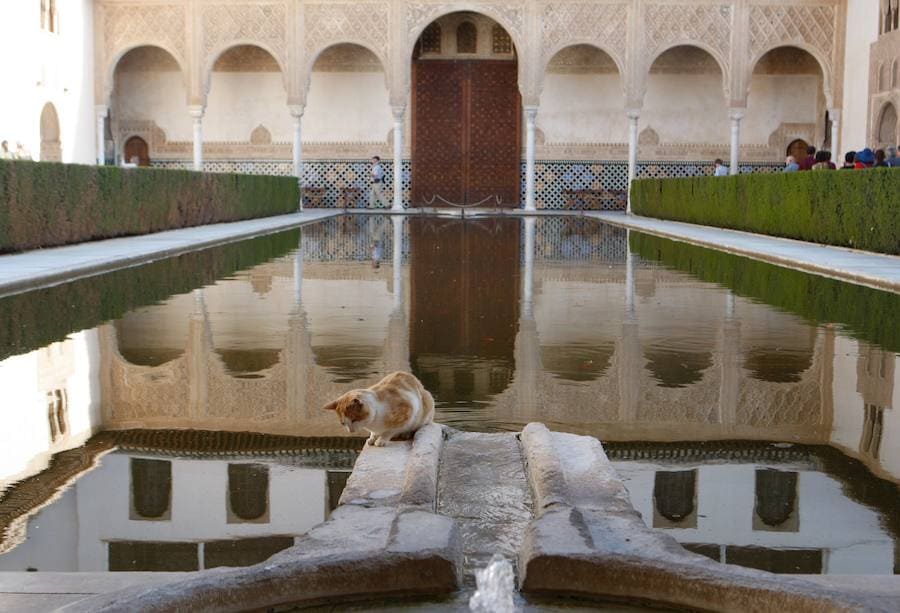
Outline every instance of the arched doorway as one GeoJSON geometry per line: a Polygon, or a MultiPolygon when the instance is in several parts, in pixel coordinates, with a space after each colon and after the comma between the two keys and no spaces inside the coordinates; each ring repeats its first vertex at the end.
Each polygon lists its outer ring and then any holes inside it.
{"type": "Polygon", "coordinates": [[[415,45],[412,61],[412,157],[411,206],[427,204],[473,204],[481,202],[491,206],[517,207],[519,202],[521,145],[520,128],[522,110],[518,82],[516,50],[508,33],[490,18],[475,13],[459,12],[446,15],[431,23],[423,32],[415,45]]]}
{"type": "Polygon", "coordinates": [[[895,145],[897,141],[897,111],[893,104],[889,103],[882,110],[878,126],[877,139],[879,147],[885,147],[895,145]]]}
{"type": "Polygon", "coordinates": [[[123,151],[123,159],[127,162],[133,162],[140,166],[146,167],[150,166],[149,148],[147,142],[142,138],[138,136],[131,136],[125,143],[123,151]]]}
{"type": "Polygon", "coordinates": [[[47,161],[58,162],[62,161],[62,154],[60,138],[60,129],[58,117],[56,110],[53,104],[48,102],[43,107],[40,119],[40,132],[41,136],[40,161],[47,161]]]}

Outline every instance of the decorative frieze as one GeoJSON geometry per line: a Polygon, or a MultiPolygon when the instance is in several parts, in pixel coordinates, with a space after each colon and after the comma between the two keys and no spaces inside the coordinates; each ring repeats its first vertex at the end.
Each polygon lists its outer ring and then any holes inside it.
{"type": "Polygon", "coordinates": [[[595,45],[610,54],[619,66],[623,66],[626,53],[626,41],[628,8],[626,4],[602,4],[594,2],[567,2],[546,5],[542,12],[541,27],[542,31],[541,52],[545,65],[557,51],[575,41],[595,45]]]}
{"type": "Polygon", "coordinates": [[[238,4],[228,3],[202,5],[202,31],[205,66],[213,60],[212,56],[235,44],[254,43],[266,49],[284,66],[286,58],[287,7],[283,2],[273,3],[264,3],[255,2],[238,4]]]}
{"type": "Polygon", "coordinates": [[[332,44],[346,42],[354,42],[366,45],[377,54],[383,63],[389,55],[389,4],[382,2],[351,2],[347,3],[309,4],[304,6],[305,32],[305,48],[307,61],[332,44]]]}

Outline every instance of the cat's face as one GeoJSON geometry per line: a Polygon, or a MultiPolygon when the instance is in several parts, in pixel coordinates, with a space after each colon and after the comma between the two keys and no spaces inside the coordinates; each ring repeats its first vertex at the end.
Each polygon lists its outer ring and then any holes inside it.
{"type": "Polygon", "coordinates": [[[358,432],[369,420],[370,414],[370,410],[365,402],[354,392],[348,392],[327,405],[322,409],[335,411],[345,429],[349,432],[358,432]]]}

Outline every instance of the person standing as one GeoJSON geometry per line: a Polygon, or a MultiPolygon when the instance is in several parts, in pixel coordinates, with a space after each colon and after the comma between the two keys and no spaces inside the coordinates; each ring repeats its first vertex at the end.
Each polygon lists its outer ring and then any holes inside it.
{"type": "Polygon", "coordinates": [[[376,208],[376,204],[380,203],[383,208],[389,208],[384,196],[383,186],[384,184],[384,171],[381,165],[381,161],[379,156],[374,156],[371,160],[371,167],[370,171],[371,179],[371,185],[369,201],[369,208],[376,208]]]}
{"type": "Polygon", "coordinates": [[[886,150],[887,156],[886,160],[887,164],[891,167],[900,167],[900,157],[898,157],[898,152],[897,147],[893,146],[889,146],[886,150]]]}
{"type": "Polygon", "coordinates": [[[716,159],[714,163],[714,176],[719,177],[724,177],[729,175],[729,171],[728,167],[724,165],[723,159],[716,159]]]}
{"type": "Polygon", "coordinates": [[[817,163],[815,155],[816,153],[816,148],[813,146],[807,146],[807,157],[799,163],[800,171],[806,171],[811,170],[813,166],[817,163]]]}
{"type": "Polygon", "coordinates": [[[785,166],[783,170],[784,173],[791,173],[799,171],[799,167],[794,156],[787,156],[785,162],[785,166]]]}
{"type": "Polygon", "coordinates": [[[9,149],[9,145],[8,141],[4,140],[0,145],[0,159],[9,160],[14,159],[13,153],[9,149]]]}

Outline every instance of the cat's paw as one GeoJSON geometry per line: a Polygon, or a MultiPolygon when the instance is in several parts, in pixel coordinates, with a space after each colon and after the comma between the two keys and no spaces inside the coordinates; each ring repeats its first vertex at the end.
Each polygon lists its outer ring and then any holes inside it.
{"type": "Polygon", "coordinates": [[[376,442],[378,438],[375,434],[371,434],[368,438],[366,442],[367,445],[376,445],[376,442]]]}
{"type": "Polygon", "coordinates": [[[378,447],[382,447],[385,446],[387,441],[382,437],[378,437],[374,442],[374,446],[378,447]]]}

